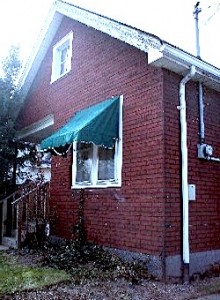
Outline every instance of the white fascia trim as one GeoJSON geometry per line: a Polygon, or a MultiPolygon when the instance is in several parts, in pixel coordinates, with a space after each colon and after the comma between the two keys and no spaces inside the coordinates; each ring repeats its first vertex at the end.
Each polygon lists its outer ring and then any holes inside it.
{"type": "Polygon", "coordinates": [[[42,62],[47,52],[48,48],[52,41],[61,23],[63,16],[56,12],[56,7],[55,3],[53,3],[45,22],[43,27],[39,35],[36,43],[32,51],[30,56],[25,65],[22,71],[21,77],[19,78],[18,85],[19,88],[22,89],[22,94],[25,98],[42,62]]]}
{"type": "Polygon", "coordinates": [[[24,128],[17,132],[16,137],[18,139],[22,139],[26,137],[30,136],[42,130],[54,125],[54,115],[52,114],[50,115],[49,115],[39,121],[32,124],[31,125],[24,128]]]}
{"type": "Polygon", "coordinates": [[[150,49],[148,53],[148,63],[157,67],[168,69],[183,76],[185,76],[191,66],[195,66],[196,70],[196,74],[194,78],[196,81],[200,81],[207,85],[215,90],[220,91],[220,69],[213,66],[204,61],[185,52],[180,49],[173,47],[169,45],[164,45],[159,49],[150,49]]]}
{"type": "Polygon", "coordinates": [[[25,98],[37,73],[42,61],[45,56],[50,45],[61,23],[64,15],[83,24],[100,31],[129,44],[145,52],[148,52],[149,48],[158,48],[161,46],[161,42],[159,38],[150,34],[108,18],[67,3],[55,1],[52,5],[47,18],[38,38],[35,46],[28,60],[23,69],[18,85],[22,90],[23,97],[25,98]]]}
{"type": "Polygon", "coordinates": [[[175,58],[179,58],[177,59],[184,62],[188,62],[188,65],[192,66],[193,65],[204,73],[205,72],[214,76],[215,76],[220,79],[220,69],[216,68],[218,67],[213,66],[206,62],[192,55],[177,48],[173,47],[169,45],[166,45],[163,50],[164,55],[165,55],[175,58]]]}
{"type": "Polygon", "coordinates": [[[99,15],[90,11],[84,9],[67,3],[57,1],[57,11],[66,16],[79,22],[111,36],[117,39],[135,47],[145,52],[148,52],[149,47],[157,48],[161,46],[160,39],[150,34],[144,32],[138,29],[125,24],[119,22],[104,16],[99,15]]]}

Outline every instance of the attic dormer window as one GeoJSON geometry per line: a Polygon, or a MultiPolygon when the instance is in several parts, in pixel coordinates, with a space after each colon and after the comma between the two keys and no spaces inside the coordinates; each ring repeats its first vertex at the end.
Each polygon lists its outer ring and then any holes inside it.
{"type": "Polygon", "coordinates": [[[71,32],[68,34],[53,47],[53,57],[52,68],[51,83],[55,81],[64,75],[68,73],[71,69],[72,46],[73,36],[73,32],[71,32]]]}

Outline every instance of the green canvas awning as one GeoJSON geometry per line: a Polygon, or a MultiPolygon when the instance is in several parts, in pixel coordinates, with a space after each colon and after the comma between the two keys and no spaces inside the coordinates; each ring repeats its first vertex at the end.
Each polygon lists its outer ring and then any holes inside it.
{"type": "Polygon", "coordinates": [[[53,148],[57,148],[71,144],[75,141],[92,142],[97,145],[102,145],[106,147],[112,147],[115,141],[119,136],[119,105],[120,97],[111,98],[92,106],[82,110],[78,112],[62,127],[55,132],[50,136],[42,141],[40,146],[42,150],[53,148]]]}

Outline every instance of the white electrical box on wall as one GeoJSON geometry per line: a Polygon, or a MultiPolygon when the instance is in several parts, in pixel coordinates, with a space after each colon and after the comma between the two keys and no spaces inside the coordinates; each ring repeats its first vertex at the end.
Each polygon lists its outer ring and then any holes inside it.
{"type": "Polygon", "coordinates": [[[188,187],[188,195],[189,201],[195,201],[196,199],[196,188],[195,184],[189,184],[188,187]]]}

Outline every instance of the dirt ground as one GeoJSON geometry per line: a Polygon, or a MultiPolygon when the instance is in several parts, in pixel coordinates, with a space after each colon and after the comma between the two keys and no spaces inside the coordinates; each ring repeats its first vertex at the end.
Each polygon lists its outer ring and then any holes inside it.
{"type": "MultiPolygon", "coordinates": [[[[36,299],[40,300],[53,299],[66,299],[99,300],[115,300],[119,299],[128,300],[172,300],[195,299],[199,296],[204,294],[204,287],[211,283],[209,278],[209,280],[188,285],[165,284],[160,282],[154,282],[152,281],[148,282],[144,281],[140,284],[136,285],[132,285],[128,282],[123,280],[118,280],[114,282],[110,281],[103,282],[93,281],[80,285],[76,285],[71,283],[67,284],[50,287],[43,290],[24,292],[11,295],[3,295],[0,299],[30,299],[28,300],[36,299]]],[[[219,278],[211,280],[214,285],[217,279],[219,283],[219,278]]]]}
{"type": "MultiPolygon", "coordinates": [[[[94,279],[78,283],[72,282],[53,286],[40,290],[35,290],[16,293],[12,295],[4,295],[0,296],[0,299],[15,299],[19,300],[24,299],[35,300],[33,299],[43,300],[54,299],[52,300],[61,299],[70,299],[93,300],[116,300],[120,299],[127,300],[172,300],[195,299],[199,296],[205,295],[213,292],[213,287],[215,287],[214,292],[216,292],[216,286],[220,287],[220,277],[210,277],[212,278],[199,279],[187,285],[177,284],[167,284],[157,281],[144,279],[134,283],[124,279],[119,279],[111,280],[113,279],[100,280],[94,279]]],[[[36,254],[18,255],[16,254],[19,263],[30,265],[40,265],[42,259],[40,255],[36,254]]],[[[15,255],[11,253],[7,255],[15,255]]]]}

